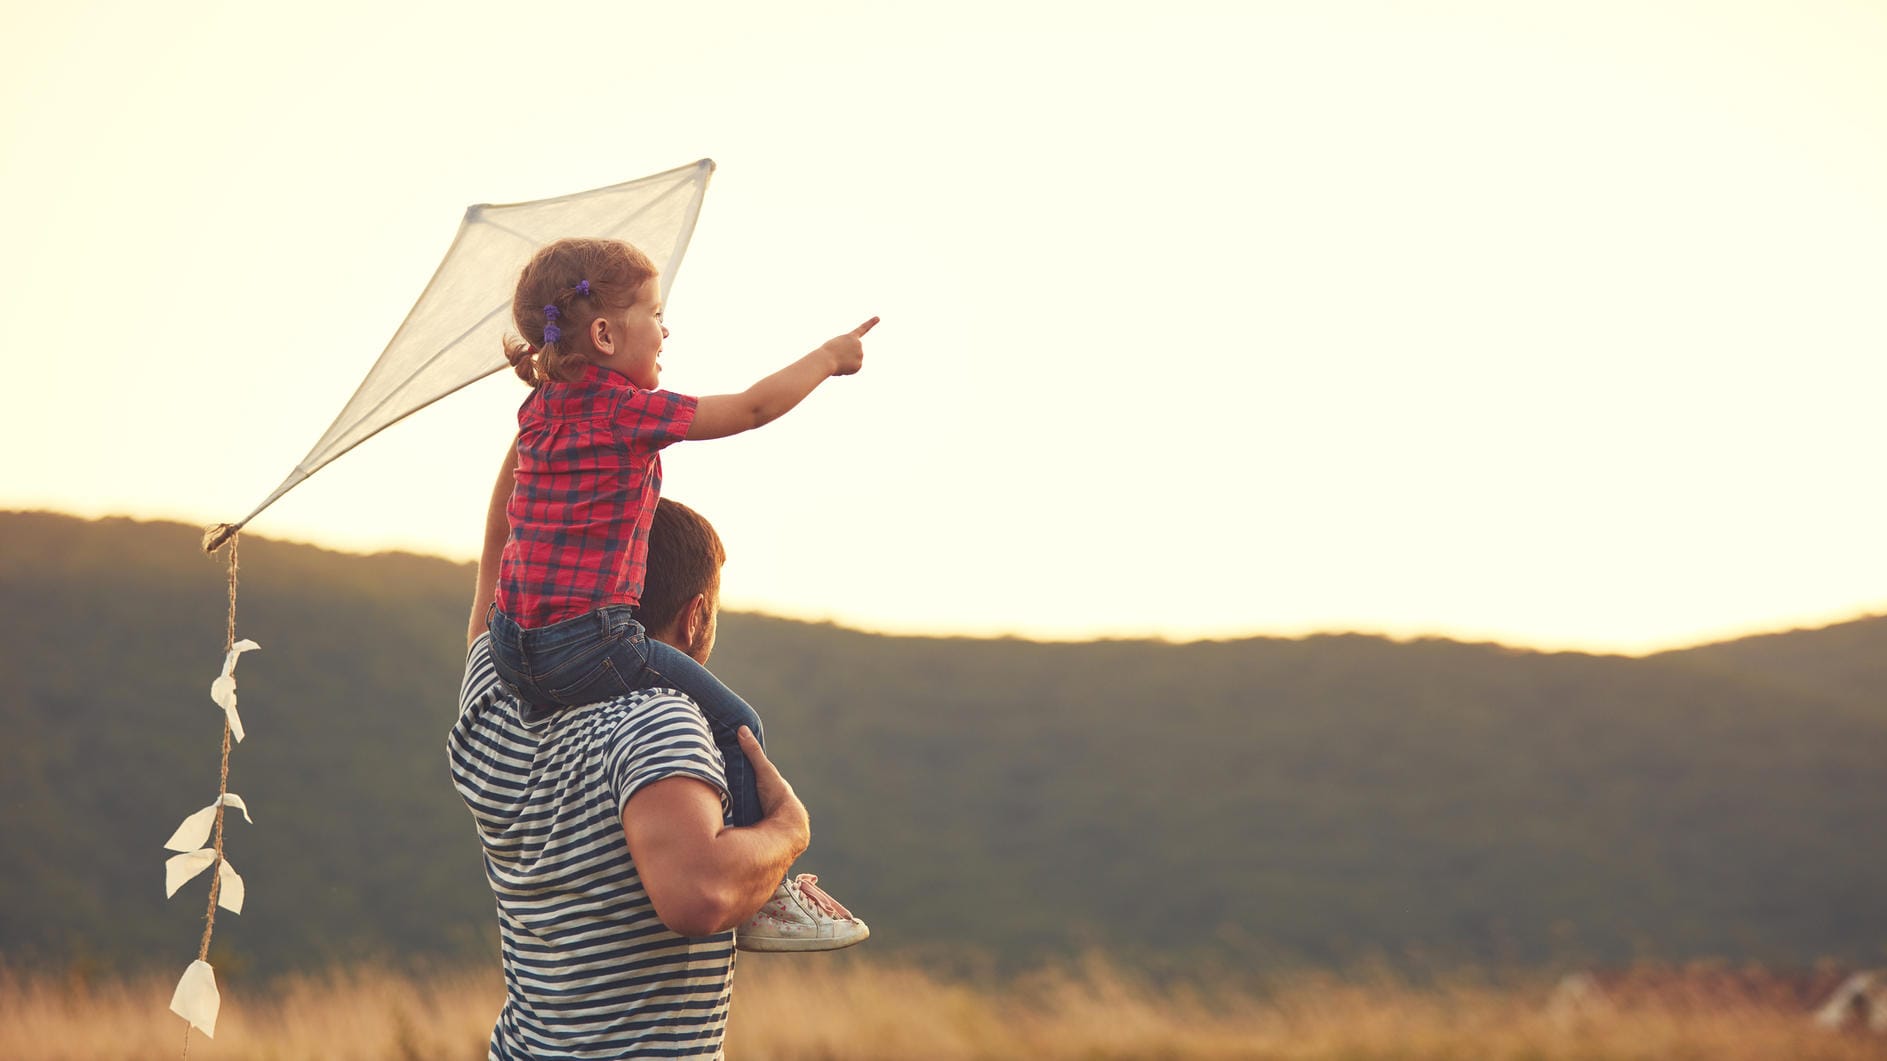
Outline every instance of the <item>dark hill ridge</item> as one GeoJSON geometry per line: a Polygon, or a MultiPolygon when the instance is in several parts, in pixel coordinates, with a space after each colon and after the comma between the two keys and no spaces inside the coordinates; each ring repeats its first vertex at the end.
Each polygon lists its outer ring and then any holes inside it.
{"type": "Polygon", "coordinates": [[[1729,674],[1760,675],[1802,690],[1826,694],[1880,710],[1887,702],[1887,616],[1873,616],[1816,629],[1762,635],[1663,653],[1654,658],[1682,663],[1729,674]]]}
{"type": "MultiPolygon", "coordinates": [[[[1887,845],[1872,843],[1887,795],[1887,714],[1869,677],[1887,655],[1887,626],[1877,619],[1636,659],[1349,635],[1173,644],[1130,640],[1072,644],[883,636],[759,616],[727,616],[715,668],[766,714],[773,752],[814,811],[816,842],[804,865],[873,922],[875,950],[989,950],[1013,961],[1097,944],[1146,956],[1259,965],[1414,950],[1467,960],[1540,961],[1726,955],[1803,963],[1823,954],[1877,962],[1887,937],[1887,845]]],[[[245,537],[240,632],[265,646],[241,664],[248,741],[236,749],[230,786],[251,801],[257,825],[232,824],[228,850],[252,893],[244,915],[217,921],[226,961],[275,968],[363,956],[490,952],[492,913],[468,819],[445,777],[442,742],[454,708],[471,568],[408,554],[359,557],[245,537]]],[[[214,793],[219,715],[205,694],[221,657],[225,599],[220,564],[196,552],[196,528],[36,514],[0,514],[0,665],[11,679],[3,708],[13,740],[0,749],[0,810],[7,850],[26,853],[26,872],[0,878],[0,952],[15,958],[172,964],[195,946],[202,884],[162,900],[162,838],[214,793]]]]}

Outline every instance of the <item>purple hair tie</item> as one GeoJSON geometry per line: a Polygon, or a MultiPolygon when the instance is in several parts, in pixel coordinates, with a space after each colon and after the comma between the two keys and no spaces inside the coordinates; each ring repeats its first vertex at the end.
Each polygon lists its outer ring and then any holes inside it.
{"type": "Polygon", "coordinates": [[[560,312],[558,308],[555,304],[549,304],[544,307],[544,315],[547,322],[554,323],[560,319],[560,312]]]}
{"type": "Polygon", "coordinates": [[[544,344],[547,346],[555,344],[559,342],[561,338],[561,330],[554,324],[549,324],[544,330],[544,344]]]}
{"type": "Polygon", "coordinates": [[[590,285],[588,279],[583,279],[578,282],[576,286],[577,293],[582,296],[587,297],[590,295],[590,285]]]}

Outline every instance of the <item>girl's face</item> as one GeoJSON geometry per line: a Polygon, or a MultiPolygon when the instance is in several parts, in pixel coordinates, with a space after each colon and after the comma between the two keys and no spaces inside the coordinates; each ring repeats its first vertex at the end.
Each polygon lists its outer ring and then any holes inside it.
{"type": "Polygon", "coordinates": [[[633,305],[619,314],[610,314],[597,318],[591,325],[591,338],[598,352],[597,363],[603,368],[621,375],[638,388],[651,391],[658,386],[660,369],[659,357],[663,342],[669,333],[663,323],[659,279],[652,277],[642,285],[633,305]]]}

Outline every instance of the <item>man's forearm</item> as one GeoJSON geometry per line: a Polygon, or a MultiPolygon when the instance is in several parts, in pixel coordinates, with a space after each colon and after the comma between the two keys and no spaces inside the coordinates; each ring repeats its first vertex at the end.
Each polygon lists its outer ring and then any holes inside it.
{"type": "Polygon", "coordinates": [[[724,921],[715,931],[724,931],[743,923],[770,899],[787,872],[809,844],[809,831],[802,825],[798,827],[784,815],[777,813],[751,827],[725,827],[715,841],[717,859],[721,864],[719,875],[727,892],[723,899],[724,921]]]}

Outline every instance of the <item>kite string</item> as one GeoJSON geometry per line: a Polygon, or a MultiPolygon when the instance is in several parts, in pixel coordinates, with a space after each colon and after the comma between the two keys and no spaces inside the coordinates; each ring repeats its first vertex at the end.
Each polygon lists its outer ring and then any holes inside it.
{"type": "MultiPolygon", "coordinates": [[[[225,713],[222,742],[217,807],[214,834],[214,858],[205,928],[201,942],[198,960],[206,960],[213,930],[216,909],[220,891],[220,872],[223,854],[225,799],[227,793],[231,740],[231,725],[225,713]]],[[[235,622],[238,575],[238,543],[236,535],[232,534],[229,540],[228,607],[225,652],[233,651],[235,643],[235,622]]]]}
{"type": "MultiPolygon", "coordinates": [[[[225,800],[227,793],[232,730],[227,714],[225,714],[222,737],[218,795],[214,827],[214,852],[205,925],[199,948],[198,961],[207,961],[220,892],[220,872],[223,856],[225,800]]],[[[238,577],[238,534],[232,529],[227,536],[229,551],[228,588],[228,605],[225,652],[233,651],[235,643],[235,623],[238,577]]],[[[190,1027],[186,1022],[183,1055],[186,1061],[189,1053],[190,1027]]]]}

